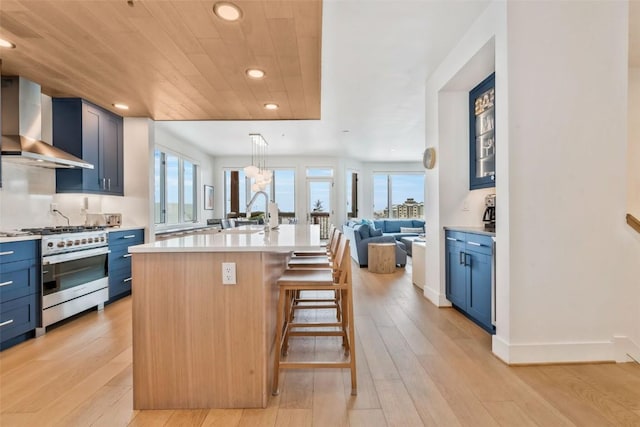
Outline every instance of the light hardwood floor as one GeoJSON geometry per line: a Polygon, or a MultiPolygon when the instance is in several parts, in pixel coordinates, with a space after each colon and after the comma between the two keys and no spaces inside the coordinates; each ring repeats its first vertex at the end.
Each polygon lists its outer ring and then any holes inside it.
{"type": "MultiPolygon", "coordinates": [[[[510,368],[490,353],[490,336],[453,309],[438,309],[422,297],[420,290],[410,283],[410,263],[405,270],[400,269],[394,274],[374,274],[354,266],[354,277],[358,373],[358,396],[350,396],[348,370],[317,370],[287,371],[281,375],[281,396],[271,397],[267,409],[132,411],[131,299],[127,298],[108,306],[103,312],[91,312],[49,332],[45,335],[0,353],[0,426],[377,426],[495,426],[597,426],[640,425],[640,366],[636,364],[586,364],[510,368]]],[[[336,351],[334,338],[300,338],[291,341],[290,357],[313,358],[315,353],[336,351]]]]}

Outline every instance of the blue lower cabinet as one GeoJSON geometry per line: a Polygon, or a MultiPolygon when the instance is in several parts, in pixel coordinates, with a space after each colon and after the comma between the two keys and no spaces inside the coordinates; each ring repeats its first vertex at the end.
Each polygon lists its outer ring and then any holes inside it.
{"type": "Polygon", "coordinates": [[[144,229],[133,229],[135,230],[113,231],[109,233],[109,247],[110,251],[108,264],[109,278],[109,302],[112,302],[125,296],[130,295],[132,282],[131,277],[131,256],[128,252],[129,247],[144,243],[144,229]]]}
{"type": "Polygon", "coordinates": [[[36,299],[34,295],[27,295],[27,296],[19,298],[0,304],[0,348],[3,349],[9,347],[7,344],[13,344],[12,339],[23,335],[35,330],[36,326],[36,299]]]}
{"type": "Polygon", "coordinates": [[[41,281],[40,268],[40,239],[15,242],[0,243],[0,350],[3,350],[35,336],[35,329],[38,323],[41,281]]]}
{"type": "Polygon", "coordinates": [[[486,330],[493,329],[491,323],[491,280],[492,260],[490,255],[469,251],[467,252],[468,264],[468,277],[467,300],[467,313],[481,324],[486,330]]]}
{"type": "Polygon", "coordinates": [[[129,268],[115,271],[109,274],[109,300],[114,300],[119,298],[125,295],[128,295],[131,291],[131,269],[129,268]]]}
{"type": "Polygon", "coordinates": [[[110,274],[113,271],[124,269],[128,269],[130,272],[131,266],[131,254],[128,253],[128,249],[130,245],[114,245],[109,254],[108,266],[110,274]]]}
{"type": "Polygon", "coordinates": [[[39,279],[37,273],[37,267],[35,259],[25,260],[1,264],[0,295],[0,302],[5,302],[10,300],[39,292],[39,279]]]}
{"type": "Polygon", "coordinates": [[[457,236],[447,236],[445,260],[446,258],[446,295],[448,300],[453,304],[460,307],[466,306],[466,269],[463,258],[465,245],[463,240],[457,238],[457,236]]]}
{"type": "Polygon", "coordinates": [[[492,240],[490,236],[452,231],[446,231],[445,235],[446,241],[445,245],[446,279],[446,297],[454,306],[490,333],[495,333],[495,328],[491,322],[492,298],[492,274],[493,264],[492,259],[493,251],[492,240]]]}

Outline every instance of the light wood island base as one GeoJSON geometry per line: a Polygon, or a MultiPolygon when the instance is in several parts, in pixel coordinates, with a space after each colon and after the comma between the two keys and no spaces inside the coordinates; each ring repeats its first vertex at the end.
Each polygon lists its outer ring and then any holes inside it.
{"type": "Polygon", "coordinates": [[[134,409],[253,408],[266,408],[273,372],[273,351],[278,290],[275,282],[285,268],[288,255],[284,253],[254,252],[204,252],[164,253],[133,253],[133,386],[134,409]],[[237,285],[221,285],[221,262],[236,262],[237,285]]]}

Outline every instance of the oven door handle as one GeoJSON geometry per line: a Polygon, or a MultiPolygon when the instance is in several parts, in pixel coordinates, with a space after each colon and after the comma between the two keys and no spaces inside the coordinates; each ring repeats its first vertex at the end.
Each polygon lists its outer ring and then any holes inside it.
{"type": "Polygon", "coordinates": [[[92,249],[82,250],[74,252],[55,255],[47,256],[43,257],[42,262],[43,265],[56,264],[64,262],[82,259],[91,257],[110,253],[109,247],[101,247],[92,249]]]}

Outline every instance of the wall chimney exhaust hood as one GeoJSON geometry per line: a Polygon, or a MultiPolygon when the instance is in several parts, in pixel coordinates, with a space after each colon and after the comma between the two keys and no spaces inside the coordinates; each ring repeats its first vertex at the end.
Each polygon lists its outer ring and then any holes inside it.
{"type": "Polygon", "coordinates": [[[94,169],[93,165],[73,155],[51,145],[41,140],[41,100],[40,85],[20,77],[2,77],[1,85],[2,95],[2,137],[1,152],[3,160],[25,163],[40,167],[51,168],[81,168],[94,169]]]}

